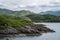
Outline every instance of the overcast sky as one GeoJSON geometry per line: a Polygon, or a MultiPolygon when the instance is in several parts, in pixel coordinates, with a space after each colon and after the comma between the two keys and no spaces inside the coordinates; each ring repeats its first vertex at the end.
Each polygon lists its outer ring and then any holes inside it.
{"type": "Polygon", "coordinates": [[[60,6],[60,0],[0,0],[0,8],[5,8],[13,10],[28,10],[36,12],[44,11],[49,10],[57,10],[55,9],[59,10],[60,6]]]}

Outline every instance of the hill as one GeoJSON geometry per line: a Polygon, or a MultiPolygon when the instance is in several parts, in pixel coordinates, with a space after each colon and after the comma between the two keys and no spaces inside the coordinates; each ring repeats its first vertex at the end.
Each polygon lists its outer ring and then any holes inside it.
{"type": "Polygon", "coordinates": [[[26,16],[29,17],[32,21],[33,22],[60,22],[60,16],[58,16],[47,14],[43,15],[37,14],[32,14],[34,15],[30,15],[26,16]]]}
{"type": "Polygon", "coordinates": [[[6,9],[0,9],[0,14],[13,16],[25,16],[30,14],[34,14],[34,13],[26,10],[16,11],[14,11],[6,9]]]}
{"type": "Polygon", "coordinates": [[[60,11],[44,11],[46,12],[41,12],[38,14],[44,14],[42,15],[46,14],[49,14],[57,16],[60,16],[60,11]]]}
{"type": "Polygon", "coordinates": [[[60,22],[60,17],[59,14],[60,16],[60,11],[53,11],[41,12],[41,14],[37,14],[26,10],[16,11],[14,11],[6,9],[0,9],[0,15],[2,15],[7,18],[10,19],[8,18],[15,20],[25,20],[29,21],[27,20],[34,22],[60,22]],[[43,15],[42,16],[42,14],[43,14],[43,15]]]}

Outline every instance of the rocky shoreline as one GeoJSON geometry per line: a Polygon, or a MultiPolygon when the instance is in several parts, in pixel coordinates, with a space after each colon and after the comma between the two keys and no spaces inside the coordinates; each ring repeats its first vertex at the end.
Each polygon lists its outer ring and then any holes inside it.
{"type": "Polygon", "coordinates": [[[0,37],[3,36],[38,36],[42,35],[42,33],[55,32],[55,31],[50,29],[46,27],[44,26],[46,25],[40,24],[35,24],[35,27],[29,26],[21,27],[20,29],[18,28],[14,29],[16,28],[11,28],[11,27],[4,30],[0,30],[0,37]]]}

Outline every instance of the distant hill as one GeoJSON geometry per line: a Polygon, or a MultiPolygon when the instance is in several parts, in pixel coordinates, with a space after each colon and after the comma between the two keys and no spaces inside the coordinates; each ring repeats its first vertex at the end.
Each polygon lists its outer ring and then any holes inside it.
{"type": "Polygon", "coordinates": [[[23,16],[31,14],[35,14],[33,12],[25,10],[18,11],[14,11],[6,9],[1,9],[0,7],[0,14],[8,15],[19,16],[23,16]]]}
{"type": "Polygon", "coordinates": [[[49,14],[53,15],[60,16],[60,11],[44,11],[46,12],[41,12],[38,14],[49,14]]]}
{"type": "Polygon", "coordinates": [[[60,16],[58,16],[47,14],[43,15],[37,14],[32,14],[34,15],[30,15],[26,16],[28,17],[34,22],[60,22],[60,16]]]}
{"type": "Polygon", "coordinates": [[[29,21],[27,20],[34,22],[60,22],[60,11],[51,11],[41,12],[38,14],[32,12],[27,10],[15,11],[10,10],[6,9],[0,9],[0,15],[2,15],[7,18],[10,19],[15,20],[15,19],[20,21],[21,19],[21,21],[24,20],[22,21],[26,20],[29,21]],[[42,15],[43,14],[45,15],[42,15]]]}

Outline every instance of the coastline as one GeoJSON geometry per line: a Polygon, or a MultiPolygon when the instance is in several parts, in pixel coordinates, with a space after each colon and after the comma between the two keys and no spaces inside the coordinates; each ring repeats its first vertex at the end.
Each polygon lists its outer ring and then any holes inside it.
{"type": "Polygon", "coordinates": [[[27,33],[18,33],[6,34],[0,34],[0,37],[6,37],[17,36],[40,36],[44,33],[55,32],[55,31],[46,27],[44,26],[46,25],[40,24],[34,24],[38,27],[32,29],[37,29],[35,30],[30,30],[34,32],[32,33],[33,32],[27,33]],[[37,30],[37,31],[36,32],[36,30],[37,30]]]}
{"type": "Polygon", "coordinates": [[[0,37],[18,37],[29,36],[40,36],[44,34],[42,33],[40,34],[0,34],[0,37]]]}

